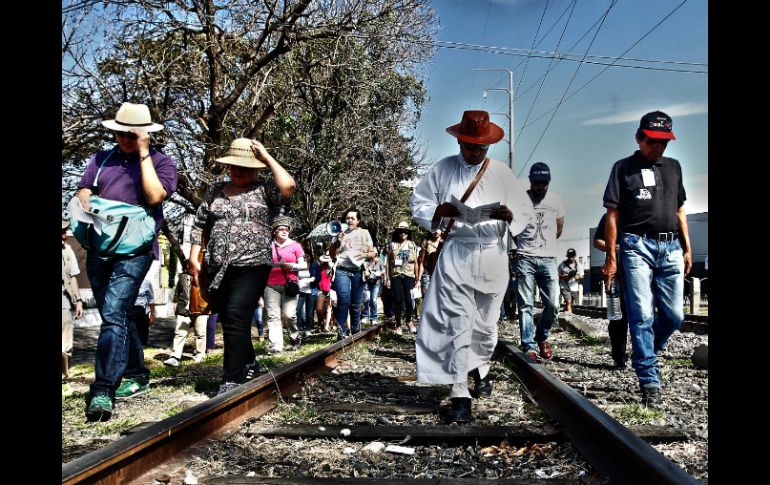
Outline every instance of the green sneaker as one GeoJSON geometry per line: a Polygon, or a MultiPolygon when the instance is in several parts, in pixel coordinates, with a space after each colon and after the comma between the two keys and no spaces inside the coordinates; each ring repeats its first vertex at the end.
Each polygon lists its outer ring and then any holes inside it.
{"type": "Polygon", "coordinates": [[[113,408],[112,401],[109,396],[100,394],[93,397],[86,411],[86,416],[88,421],[107,421],[111,416],[113,408]]]}
{"type": "Polygon", "coordinates": [[[147,392],[149,388],[149,383],[145,384],[141,384],[135,380],[130,378],[124,378],[122,382],[115,393],[116,400],[128,399],[140,394],[147,392]]]}

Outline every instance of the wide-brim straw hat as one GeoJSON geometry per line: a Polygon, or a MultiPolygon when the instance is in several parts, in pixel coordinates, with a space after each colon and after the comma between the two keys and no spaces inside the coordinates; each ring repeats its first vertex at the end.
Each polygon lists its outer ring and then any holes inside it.
{"type": "Polygon", "coordinates": [[[493,144],[499,142],[504,136],[504,131],[501,127],[490,121],[488,112],[480,110],[470,110],[464,112],[461,122],[451,126],[446,129],[449,134],[464,142],[474,144],[493,144]]]}
{"type": "Polygon", "coordinates": [[[147,132],[156,132],[164,129],[163,125],[152,122],[149,108],[143,104],[134,104],[126,102],[122,104],[113,120],[108,120],[102,121],[102,125],[111,130],[116,131],[128,132],[132,128],[139,128],[143,129],[147,132]]]}
{"type": "Polygon", "coordinates": [[[240,166],[250,168],[263,168],[267,166],[257,159],[252,149],[252,140],[248,138],[238,138],[233,140],[229,148],[228,155],[214,160],[219,163],[240,166]]]}
{"type": "Polygon", "coordinates": [[[409,227],[409,223],[405,221],[402,221],[398,223],[397,227],[394,231],[394,235],[400,232],[403,232],[411,236],[412,232],[411,228],[409,227]]]}

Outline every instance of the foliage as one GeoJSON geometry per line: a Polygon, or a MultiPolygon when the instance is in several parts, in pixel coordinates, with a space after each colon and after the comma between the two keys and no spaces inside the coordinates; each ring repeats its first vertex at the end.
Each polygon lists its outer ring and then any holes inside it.
{"type": "Polygon", "coordinates": [[[426,96],[419,74],[420,65],[431,57],[435,18],[427,0],[159,0],[108,1],[100,2],[73,2],[64,6],[62,21],[62,138],[63,202],[70,197],[89,157],[112,142],[99,121],[111,118],[123,101],[145,103],[155,119],[166,127],[154,141],[176,160],[180,174],[178,188],[166,210],[174,231],[180,215],[195,212],[209,184],[222,177],[222,166],[214,162],[236,136],[259,138],[299,183],[291,206],[299,226],[294,236],[300,237],[320,222],[326,222],[353,204],[362,210],[368,226],[381,243],[391,227],[406,214],[406,202],[410,189],[401,183],[414,177],[422,159],[412,134],[426,96]]]}

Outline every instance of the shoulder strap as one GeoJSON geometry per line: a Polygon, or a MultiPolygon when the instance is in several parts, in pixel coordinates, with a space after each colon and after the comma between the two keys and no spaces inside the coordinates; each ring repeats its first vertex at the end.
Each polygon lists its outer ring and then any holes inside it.
{"type": "MultiPolygon", "coordinates": [[[[486,157],[484,162],[481,168],[477,174],[474,179],[468,187],[460,200],[460,201],[464,203],[476,187],[482,177],[490,162],[490,158],[486,157]]],[[[452,218],[447,225],[444,235],[448,235],[450,231],[453,226],[455,220],[456,219],[452,218]]]]}
{"type": "Polygon", "coordinates": [[[111,157],[114,154],[115,150],[114,147],[101,163],[95,176],[94,182],[92,185],[96,190],[94,191],[98,193],[98,178],[102,169],[104,165],[111,157]]]}

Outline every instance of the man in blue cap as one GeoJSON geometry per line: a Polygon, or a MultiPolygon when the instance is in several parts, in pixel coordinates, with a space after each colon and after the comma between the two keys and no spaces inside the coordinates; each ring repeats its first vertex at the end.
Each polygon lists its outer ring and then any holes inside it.
{"type": "Polygon", "coordinates": [[[556,243],[562,233],[566,212],[565,205],[561,196],[548,189],[551,179],[551,171],[547,164],[539,162],[532,165],[529,176],[530,188],[527,192],[534,208],[535,220],[524,229],[516,238],[518,248],[516,265],[521,346],[524,351],[531,360],[537,361],[538,355],[544,359],[551,359],[553,352],[547,338],[558,313],[559,281],[556,258],[558,257],[556,243]],[[543,302],[543,311],[536,328],[533,321],[533,310],[535,283],[539,286],[543,302]]]}
{"type": "Polygon", "coordinates": [[[682,180],[681,166],[677,160],[662,156],[668,143],[676,138],[672,130],[672,119],[660,110],[643,115],[635,139],[640,148],[632,156],[614,163],[604,194],[604,205],[607,209],[605,236],[607,254],[603,270],[608,288],[618,269],[618,252],[622,273],[624,294],[632,346],[632,366],[636,372],[642,394],[642,403],[646,406],[655,407],[661,403],[659,370],[656,356],[665,346],[670,335],[681,326],[683,319],[683,293],[684,277],[692,268],[692,255],[686,215],[683,206],[686,196],[682,180]]]}

